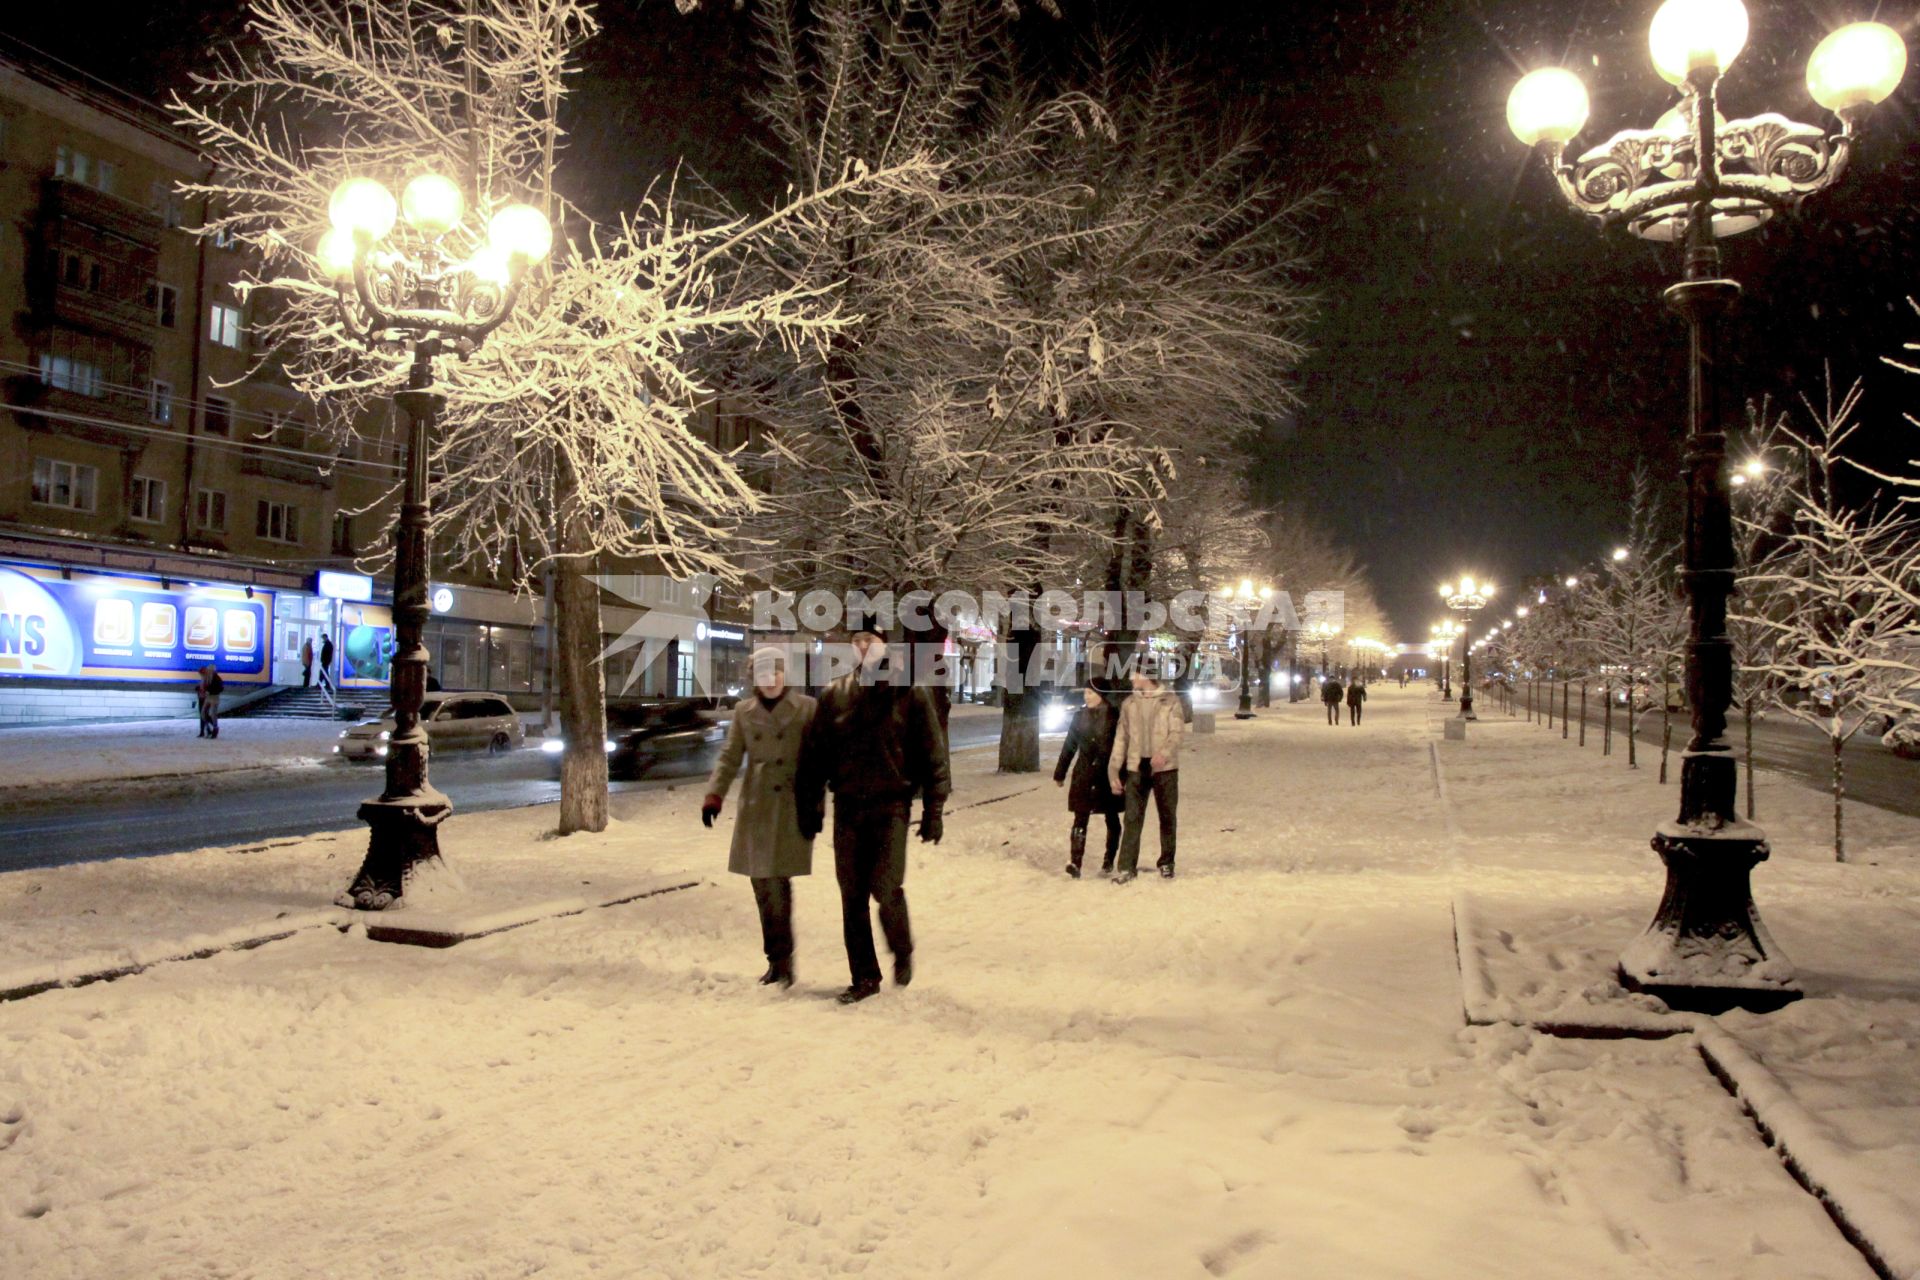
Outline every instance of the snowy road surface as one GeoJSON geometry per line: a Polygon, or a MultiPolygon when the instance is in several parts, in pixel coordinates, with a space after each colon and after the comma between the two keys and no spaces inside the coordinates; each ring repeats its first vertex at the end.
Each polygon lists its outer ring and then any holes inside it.
{"type": "MultiPolygon", "coordinates": [[[[71,787],[0,789],[0,824],[15,837],[0,847],[0,872],[98,859],[162,854],[220,844],[256,842],[321,831],[358,828],[357,806],[380,791],[381,769],[349,764],[325,756],[339,727],[242,720],[228,723],[217,745],[229,748],[249,734],[263,733],[263,760],[278,767],[179,774],[92,786],[83,793],[71,787]]],[[[557,801],[560,789],[549,760],[531,746],[502,758],[467,752],[438,754],[431,763],[435,784],[452,797],[459,812],[481,812],[557,801]]],[[[704,776],[711,762],[661,766],[642,780],[611,783],[615,792],[681,786],[704,776]]],[[[952,720],[955,749],[998,740],[999,716],[970,711],[952,720]]],[[[174,749],[192,757],[191,722],[155,722],[181,740],[174,749]]],[[[87,726],[97,737],[111,733],[111,726],[87,726]]],[[[0,735],[0,747],[22,739],[0,735]]]]}
{"type": "MultiPolygon", "coordinates": [[[[977,752],[963,762],[946,845],[914,848],[908,886],[919,944],[916,983],[849,1010],[829,1000],[845,979],[831,876],[798,883],[801,985],[788,995],[762,991],[750,896],[736,880],[428,953],[321,930],[266,947],[0,1007],[0,1274],[29,1276],[738,1277],[1396,1277],[1868,1277],[1868,1270],[1679,1042],[1559,1042],[1508,1027],[1463,1030],[1451,939],[1446,834],[1429,782],[1425,702],[1387,690],[1362,728],[1326,728],[1303,706],[1195,739],[1183,762],[1180,879],[1119,887],[1061,877],[1066,821],[1058,791],[1009,786],[977,752]]],[[[694,796],[656,791],[617,802],[635,866],[699,848],[724,861],[722,833],[697,833],[694,796]]],[[[111,870],[91,865],[38,874],[50,888],[111,870]]],[[[137,863],[196,876],[211,863],[197,856],[137,863]]],[[[479,852],[486,819],[468,819],[458,840],[479,852]]],[[[557,863],[570,846],[546,841],[538,856],[557,863]]]]}

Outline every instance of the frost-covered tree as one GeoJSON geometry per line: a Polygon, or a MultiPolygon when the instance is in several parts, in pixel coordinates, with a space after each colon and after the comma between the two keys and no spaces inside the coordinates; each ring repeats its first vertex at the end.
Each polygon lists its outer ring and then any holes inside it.
{"type": "Polygon", "coordinates": [[[1739,616],[1764,630],[1771,641],[1765,667],[1791,696],[1780,700],[1785,712],[1821,730],[1831,746],[1835,859],[1844,862],[1845,746],[1876,713],[1914,704],[1912,688],[1920,679],[1920,600],[1911,576],[1920,524],[1899,502],[1853,505],[1840,491],[1847,471],[1864,471],[1846,457],[1847,444],[1857,429],[1861,390],[1857,383],[1836,400],[1830,387],[1822,406],[1806,405],[1811,422],[1805,430],[1782,424],[1779,434],[1799,456],[1783,477],[1786,527],[1773,551],[1747,574],[1747,580],[1769,593],[1771,608],[1739,616]]]}
{"type": "MultiPolygon", "coordinates": [[[[830,278],[770,282],[757,291],[738,289],[729,266],[775,223],[799,219],[852,187],[909,180],[900,174],[835,175],[799,201],[762,219],[689,225],[664,194],[611,229],[591,229],[564,196],[559,110],[580,45],[596,31],[590,8],[572,0],[253,0],[247,41],[198,78],[199,92],[173,106],[217,165],[197,188],[215,210],[202,233],[230,236],[253,249],[259,267],[246,281],[261,358],[317,404],[323,424],[343,440],[378,418],[369,407],[405,383],[408,354],[394,345],[361,350],[337,319],[334,292],[313,260],[334,186],[348,176],[375,176],[393,187],[426,169],[456,178],[479,226],[496,207],[522,200],[543,209],[562,231],[562,250],[530,282],[512,316],[477,349],[434,370],[448,404],[432,447],[434,541],[443,561],[482,565],[526,585],[548,565],[556,569],[556,670],[568,750],[563,767],[560,830],[601,829],[607,822],[599,593],[588,577],[599,557],[643,557],[675,574],[734,573],[718,539],[759,505],[737,470],[688,427],[709,391],[686,349],[721,330],[790,355],[841,330],[830,278]]],[[[455,228],[446,245],[456,255],[477,247],[470,228],[455,228]]]]}
{"type": "Polygon", "coordinates": [[[1651,704],[1651,690],[1659,683],[1664,693],[1663,674],[1671,665],[1674,646],[1677,597],[1673,571],[1676,546],[1663,534],[1651,473],[1644,465],[1635,472],[1625,540],[1604,563],[1592,589],[1586,596],[1589,641],[1610,687],[1616,678],[1624,685],[1629,768],[1638,768],[1636,729],[1640,716],[1651,704]]]}

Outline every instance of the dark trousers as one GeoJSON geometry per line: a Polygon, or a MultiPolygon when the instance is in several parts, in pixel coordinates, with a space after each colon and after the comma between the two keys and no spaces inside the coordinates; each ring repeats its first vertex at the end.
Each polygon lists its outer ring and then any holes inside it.
{"type": "Polygon", "coordinates": [[[887,944],[896,959],[910,955],[913,949],[906,896],[902,887],[906,870],[906,846],[910,804],[906,802],[835,799],[833,835],[836,873],[843,907],[843,936],[853,983],[879,982],[881,974],[875,948],[868,902],[876,902],[887,944]]]}
{"type": "Polygon", "coordinates": [[[769,961],[777,965],[790,959],[794,949],[791,878],[785,877],[751,877],[751,883],[759,915],[765,953],[769,961]]]}
{"type": "Polygon", "coordinates": [[[1341,704],[1337,702],[1329,702],[1325,704],[1327,713],[1327,722],[1331,725],[1336,725],[1340,723],[1340,710],[1341,704]]]}
{"type": "Polygon", "coordinates": [[[1354,703],[1356,704],[1349,704],[1349,718],[1351,724],[1356,725],[1360,723],[1363,709],[1363,704],[1354,703]]]}
{"type": "MultiPolygon", "coordinates": [[[[1121,814],[1111,809],[1103,812],[1106,830],[1102,867],[1109,868],[1114,864],[1122,830],[1121,814]]],[[[1088,830],[1093,814],[1088,812],[1075,814],[1070,836],[1071,863],[1077,867],[1082,864],[1088,830]]]]}
{"type": "Polygon", "coordinates": [[[302,687],[305,688],[311,687],[311,679],[312,673],[310,663],[303,665],[303,678],[302,687]]]}
{"type": "Polygon", "coordinates": [[[204,700],[199,705],[199,736],[205,738],[218,738],[218,717],[217,704],[204,700]]]}
{"type": "Polygon", "coordinates": [[[1157,865],[1172,866],[1175,860],[1178,771],[1154,773],[1149,761],[1141,760],[1136,769],[1123,775],[1125,790],[1125,817],[1116,870],[1124,873],[1136,870],[1142,841],[1148,793],[1152,793],[1159,822],[1160,854],[1157,865]]]}

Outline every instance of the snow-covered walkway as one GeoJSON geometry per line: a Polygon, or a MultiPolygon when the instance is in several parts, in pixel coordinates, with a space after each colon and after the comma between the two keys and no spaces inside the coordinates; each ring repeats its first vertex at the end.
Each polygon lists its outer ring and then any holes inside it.
{"type": "MultiPolygon", "coordinates": [[[[801,985],[785,996],[757,989],[757,933],[745,884],[723,874],[726,833],[700,831],[696,788],[621,797],[616,828],[584,842],[536,840],[533,811],[455,820],[446,837],[481,892],[704,863],[713,885],[430,952],[320,929],[265,947],[0,1006],[0,1276],[60,1277],[567,1276],[1196,1277],[1864,1277],[1871,1274],[1680,1042],[1561,1042],[1510,1027],[1464,1028],[1451,935],[1452,848],[1430,781],[1428,698],[1382,689],[1364,726],[1330,728],[1305,704],[1195,738],[1183,765],[1181,878],[1116,887],[1061,877],[1067,817],[1050,781],[995,777],[990,750],[963,754],[946,845],[914,848],[908,886],[919,944],[916,984],[847,1010],[829,999],[845,981],[829,855],[798,889],[801,985]]],[[[142,860],[257,914],[317,908],[358,842],[257,851],[142,860]]],[[[0,922],[31,921],[38,897],[66,922],[37,936],[102,949],[154,920],[129,896],[121,920],[83,916],[89,867],[0,877],[0,922]]]]}

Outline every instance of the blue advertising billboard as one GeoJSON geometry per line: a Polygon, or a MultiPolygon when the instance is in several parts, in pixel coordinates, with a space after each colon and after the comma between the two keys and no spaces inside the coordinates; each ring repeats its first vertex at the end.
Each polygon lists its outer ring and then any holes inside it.
{"type": "Polygon", "coordinates": [[[391,665],[395,649],[392,613],[390,607],[379,605],[341,603],[340,610],[342,636],[339,679],[342,687],[363,688],[386,688],[391,680],[391,665]]]}
{"type": "Polygon", "coordinates": [[[60,568],[0,560],[0,675],[69,679],[192,681],[203,666],[212,665],[230,683],[266,683],[270,677],[270,626],[274,593],[259,589],[248,599],[244,588],[201,584],[166,584],[155,578],[74,569],[64,578],[60,568]]]}

